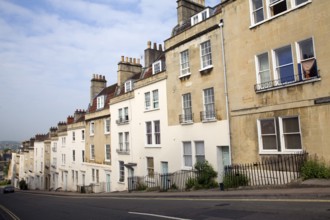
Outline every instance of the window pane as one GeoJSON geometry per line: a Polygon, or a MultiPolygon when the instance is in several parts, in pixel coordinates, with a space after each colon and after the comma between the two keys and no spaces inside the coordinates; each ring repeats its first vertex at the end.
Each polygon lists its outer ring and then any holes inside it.
{"type": "Polygon", "coordinates": [[[275,126],[274,119],[265,119],[260,121],[261,127],[261,133],[264,134],[275,134],[275,126]]]}
{"type": "Polygon", "coordinates": [[[210,41],[208,41],[201,44],[201,52],[202,64],[202,68],[204,68],[208,66],[212,65],[212,63],[211,48],[210,41]]]}
{"type": "Polygon", "coordinates": [[[148,109],[149,109],[150,105],[150,92],[146,92],[148,93],[145,93],[145,108],[148,109]]]}
{"type": "Polygon", "coordinates": [[[201,162],[205,161],[205,155],[204,146],[204,142],[200,141],[201,142],[195,142],[196,152],[196,162],[201,162]]]}
{"type": "Polygon", "coordinates": [[[315,57],[314,56],[314,52],[313,43],[312,39],[308,39],[308,40],[303,41],[299,43],[301,55],[301,59],[303,60],[311,58],[315,57]]]}
{"type": "Polygon", "coordinates": [[[183,142],[184,160],[184,165],[187,166],[191,167],[192,165],[192,153],[191,142],[183,142]]]}
{"type": "Polygon", "coordinates": [[[298,5],[308,1],[309,0],[294,0],[296,1],[296,5],[298,5]]]}
{"type": "Polygon", "coordinates": [[[299,149],[303,148],[301,146],[301,141],[300,134],[287,134],[285,135],[284,136],[284,137],[286,149],[299,149]]]}
{"type": "Polygon", "coordinates": [[[295,132],[299,132],[299,123],[298,118],[283,118],[283,132],[286,133],[295,132]]]}
{"type": "Polygon", "coordinates": [[[276,150],[277,148],[276,136],[275,135],[272,135],[268,136],[262,136],[263,148],[265,150],[276,150]]]}

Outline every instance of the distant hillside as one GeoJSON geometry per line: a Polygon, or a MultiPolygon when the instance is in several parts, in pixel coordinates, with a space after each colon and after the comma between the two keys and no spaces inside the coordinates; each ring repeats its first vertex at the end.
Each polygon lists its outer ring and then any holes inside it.
{"type": "Polygon", "coordinates": [[[16,141],[0,141],[0,150],[6,149],[7,148],[15,150],[18,149],[21,145],[21,143],[16,141]]]}

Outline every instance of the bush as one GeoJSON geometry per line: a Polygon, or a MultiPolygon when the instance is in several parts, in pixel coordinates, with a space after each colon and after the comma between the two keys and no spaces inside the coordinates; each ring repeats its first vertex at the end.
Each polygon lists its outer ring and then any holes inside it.
{"type": "Polygon", "coordinates": [[[225,174],[223,181],[224,187],[227,188],[236,188],[240,186],[247,186],[249,182],[249,180],[247,176],[243,174],[239,173],[227,173],[229,174],[225,174]]]}
{"type": "Polygon", "coordinates": [[[320,161],[316,156],[312,158],[309,158],[303,165],[301,169],[301,174],[302,178],[306,180],[307,179],[319,178],[324,179],[330,179],[330,167],[325,165],[324,161],[320,161]]]}
{"type": "Polygon", "coordinates": [[[23,179],[21,179],[20,183],[19,181],[19,186],[21,190],[27,190],[28,188],[26,181],[23,179]]]}
{"type": "Polygon", "coordinates": [[[197,173],[197,177],[195,178],[189,178],[186,184],[186,189],[206,189],[213,188],[217,187],[217,183],[215,180],[215,179],[217,176],[217,172],[213,169],[212,165],[207,162],[209,161],[206,161],[202,162],[197,162],[194,167],[196,169],[197,173]]]}

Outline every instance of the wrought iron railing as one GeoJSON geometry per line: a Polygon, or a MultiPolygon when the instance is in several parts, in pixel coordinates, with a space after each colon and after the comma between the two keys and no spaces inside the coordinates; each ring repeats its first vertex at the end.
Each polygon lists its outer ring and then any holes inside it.
{"type": "Polygon", "coordinates": [[[180,124],[191,123],[194,121],[193,118],[193,114],[183,114],[179,115],[179,122],[180,124]]]}
{"type": "Polygon", "coordinates": [[[313,77],[306,78],[304,77],[300,74],[296,75],[289,76],[285,77],[282,77],[279,79],[265,82],[254,85],[254,88],[256,92],[265,90],[273,88],[281,87],[289,85],[298,83],[315,79],[320,77],[321,76],[317,75],[313,77]]]}
{"type": "Polygon", "coordinates": [[[210,111],[204,111],[200,112],[200,117],[201,121],[211,121],[219,119],[217,117],[216,110],[212,110],[210,111]]]}

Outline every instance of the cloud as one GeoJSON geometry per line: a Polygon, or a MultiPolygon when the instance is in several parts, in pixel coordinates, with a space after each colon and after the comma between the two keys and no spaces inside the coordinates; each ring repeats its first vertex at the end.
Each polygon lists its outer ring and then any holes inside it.
{"type": "Polygon", "coordinates": [[[0,99],[2,103],[0,110],[1,123],[0,132],[0,140],[10,139],[15,140],[28,139],[38,133],[47,132],[49,128],[66,119],[75,109],[86,108],[89,101],[89,83],[93,73],[105,75],[109,84],[115,84],[117,75],[117,64],[122,56],[140,58],[143,54],[149,40],[160,43],[170,37],[172,29],[176,24],[176,0],[170,0],[73,0],[68,1],[58,0],[36,0],[32,1],[8,0],[0,0],[0,80],[2,84],[0,88],[0,99]]]}

